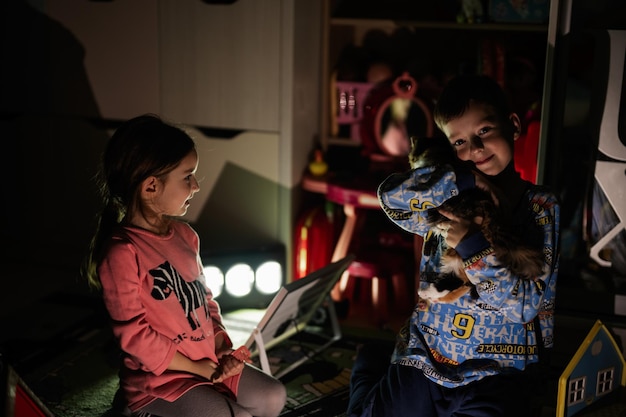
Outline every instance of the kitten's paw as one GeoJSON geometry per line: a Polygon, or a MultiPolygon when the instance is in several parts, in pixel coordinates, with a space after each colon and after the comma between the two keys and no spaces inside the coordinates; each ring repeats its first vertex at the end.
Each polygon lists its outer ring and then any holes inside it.
{"type": "Polygon", "coordinates": [[[434,285],[430,284],[427,288],[423,288],[418,291],[418,295],[422,298],[435,302],[439,299],[447,295],[450,291],[448,290],[438,291],[434,285]]]}

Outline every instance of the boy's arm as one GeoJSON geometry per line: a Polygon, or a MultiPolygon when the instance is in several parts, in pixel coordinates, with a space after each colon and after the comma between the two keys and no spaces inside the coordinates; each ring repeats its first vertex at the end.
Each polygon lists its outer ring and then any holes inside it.
{"type": "Polygon", "coordinates": [[[377,195],[381,206],[386,215],[395,223],[406,231],[424,236],[428,233],[429,227],[425,221],[428,209],[438,206],[445,201],[458,194],[457,177],[451,167],[446,165],[442,167],[426,167],[399,173],[392,174],[383,181],[378,188],[377,195]]]}
{"type": "Polygon", "coordinates": [[[525,323],[532,321],[537,314],[554,296],[558,265],[559,206],[554,195],[543,192],[533,192],[529,201],[534,214],[534,221],[540,228],[543,234],[544,269],[542,274],[533,280],[520,278],[512,274],[510,270],[500,265],[486,239],[480,234],[473,234],[457,245],[456,250],[463,258],[467,275],[471,282],[475,284],[481,300],[493,307],[498,307],[511,321],[525,323]]]}

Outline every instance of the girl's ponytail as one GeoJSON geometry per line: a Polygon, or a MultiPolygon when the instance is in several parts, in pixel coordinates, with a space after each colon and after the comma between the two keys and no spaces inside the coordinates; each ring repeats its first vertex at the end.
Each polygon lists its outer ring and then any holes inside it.
{"type": "Polygon", "coordinates": [[[89,248],[82,270],[82,274],[86,279],[90,287],[100,290],[101,286],[97,272],[97,267],[102,257],[104,245],[112,235],[115,228],[121,221],[125,214],[122,206],[112,198],[106,198],[107,202],[98,216],[95,233],[91,240],[89,248]]]}

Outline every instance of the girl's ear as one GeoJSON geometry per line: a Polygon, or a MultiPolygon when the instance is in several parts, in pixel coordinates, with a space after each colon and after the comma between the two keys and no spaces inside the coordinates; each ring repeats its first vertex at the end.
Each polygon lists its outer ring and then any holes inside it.
{"type": "Polygon", "coordinates": [[[510,117],[509,115],[509,120],[511,121],[513,137],[513,141],[516,141],[521,135],[521,121],[519,117],[516,113],[511,113],[510,117]]]}
{"type": "Polygon", "coordinates": [[[145,198],[149,198],[153,197],[158,190],[158,188],[160,185],[159,180],[154,176],[150,176],[143,181],[141,187],[141,195],[145,198]]]}

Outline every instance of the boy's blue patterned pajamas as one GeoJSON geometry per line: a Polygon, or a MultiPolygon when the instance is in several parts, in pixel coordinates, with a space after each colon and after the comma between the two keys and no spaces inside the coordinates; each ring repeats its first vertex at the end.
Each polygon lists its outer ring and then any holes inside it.
{"type": "MultiPolygon", "coordinates": [[[[530,399],[517,396],[520,392],[513,389],[528,374],[520,372],[539,361],[539,353],[553,346],[554,308],[558,260],[559,205],[555,196],[542,187],[528,183],[527,191],[512,212],[514,232],[522,236],[529,236],[543,248],[545,265],[543,274],[532,280],[519,278],[499,264],[488,242],[480,233],[465,238],[456,248],[463,259],[467,275],[477,289],[480,298],[474,299],[469,292],[450,304],[420,300],[399,336],[391,358],[389,373],[367,398],[365,410],[375,409],[375,415],[446,415],[432,399],[450,396],[441,404],[457,401],[459,412],[467,406],[465,400],[478,407],[480,396],[487,395],[484,412],[478,411],[463,415],[497,416],[520,411],[521,402],[527,405],[530,399]],[[396,393],[390,389],[396,380],[405,387],[396,393]],[[504,408],[490,411],[488,404],[501,403],[504,408]],[[419,404],[421,411],[403,414],[419,404]],[[506,395],[505,387],[512,390],[512,398],[506,395]],[[419,391],[407,389],[413,383],[419,391]],[[428,389],[428,398],[419,398],[428,389]]],[[[401,228],[425,237],[420,269],[420,289],[429,287],[429,276],[436,276],[440,267],[439,259],[446,247],[442,237],[431,233],[423,221],[428,208],[437,206],[472,183],[466,178],[458,178],[449,167],[429,167],[389,176],[378,188],[378,197],[387,216],[401,228]]],[[[366,365],[357,363],[355,367],[366,365]]]]}

